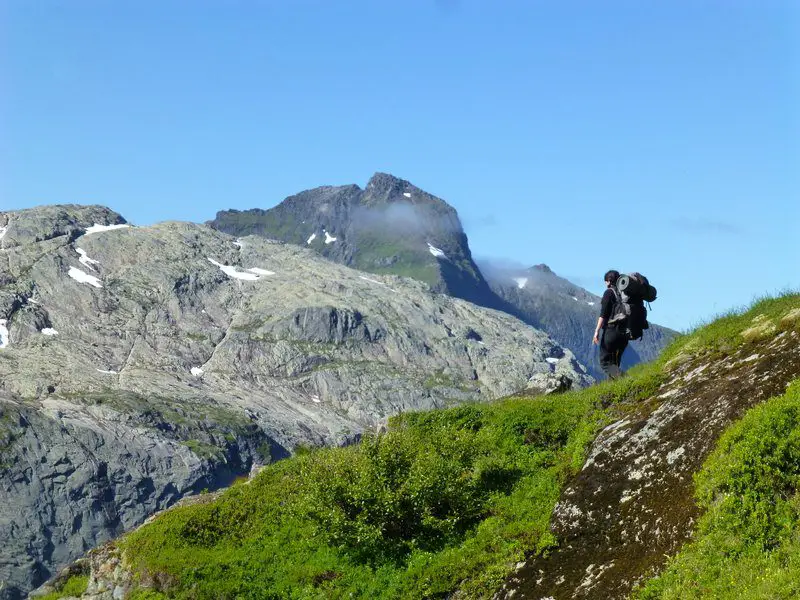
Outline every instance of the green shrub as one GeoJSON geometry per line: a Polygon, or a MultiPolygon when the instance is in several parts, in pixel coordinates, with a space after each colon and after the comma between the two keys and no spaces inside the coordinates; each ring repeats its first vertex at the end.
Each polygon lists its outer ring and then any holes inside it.
{"type": "Polygon", "coordinates": [[[353,556],[360,562],[379,563],[399,560],[415,549],[433,552],[462,537],[486,513],[488,500],[493,492],[509,490],[520,475],[520,470],[491,455],[491,450],[477,440],[475,432],[450,426],[425,434],[413,428],[363,440],[357,451],[341,450],[326,453],[320,460],[306,462],[302,475],[309,483],[301,508],[303,516],[310,517],[325,542],[353,556]]]}
{"type": "Polygon", "coordinates": [[[553,543],[546,524],[565,477],[583,457],[591,406],[574,394],[555,398],[515,399],[492,405],[463,406],[447,410],[407,414],[393,420],[389,434],[367,438],[354,447],[314,450],[269,466],[250,484],[232,487],[217,500],[166,512],[151,524],[126,537],[122,543],[137,571],[166,575],[158,579],[177,583],[166,592],[179,598],[288,597],[314,597],[312,590],[325,590],[325,597],[436,598],[454,589],[467,577],[475,595],[488,594],[522,555],[553,543]]]}
{"type": "Polygon", "coordinates": [[[67,597],[80,597],[87,589],[89,579],[88,575],[74,575],[67,580],[61,588],[60,590],[38,597],[38,600],[58,600],[67,597]]]}

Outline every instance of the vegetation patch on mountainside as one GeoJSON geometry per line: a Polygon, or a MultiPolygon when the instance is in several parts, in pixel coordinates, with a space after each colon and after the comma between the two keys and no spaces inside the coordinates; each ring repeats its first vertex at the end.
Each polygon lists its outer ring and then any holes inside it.
{"type": "MultiPolygon", "coordinates": [[[[547,524],[566,480],[583,466],[587,448],[600,428],[653,396],[673,368],[696,356],[724,354],[747,344],[758,344],[759,336],[746,333],[755,323],[774,333],[799,326],[800,294],[761,301],[745,312],[732,314],[675,341],[656,362],[634,368],[626,378],[558,396],[509,398],[501,402],[402,415],[391,420],[388,434],[366,437],[358,446],[316,450],[268,466],[250,483],[236,485],[217,499],[165,512],[152,522],[120,540],[120,545],[141,589],[173,598],[443,598],[457,589],[461,597],[490,597],[519,560],[546,550],[555,542],[547,524]]],[[[776,513],[784,524],[791,510],[781,509],[776,513]]]]}
{"type": "Polygon", "coordinates": [[[745,310],[733,310],[716,318],[710,323],[698,327],[688,336],[684,336],[682,343],[672,345],[662,358],[666,357],[669,366],[670,361],[681,362],[700,354],[709,354],[716,357],[725,357],[739,346],[746,344],[756,345],[760,341],[770,338],[780,331],[796,328],[800,325],[800,294],[788,293],[777,298],[764,298],[745,310]]]}
{"type": "Polygon", "coordinates": [[[367,438],[357,446],[314,451],[267,467],[251,484],[236,486],[215,502],[169,512],[124,540],[124,550],[146,585],[154,583],[173,598],[310,597],[317,593],[332,597],[439,597],[469,577],[473,591],[490,592],[506,572],[506,563],[520,559],[524,551],[548,545],[547,523],[563,478],[580,458],[586,439],[590,437],[589,404],[576,398],[566,404],[561,397],[532,400],[514,399],[495,405],[472,405],[431,413],[408,414],[393,421],[388,434],[367,438]]]}
{"type": "Polygon", "coordinates": [[[59,600],[65,598],[72,598],[79,597],[88,590],[89,574],[73,574],[59,581],[53,590],[37,597],[37,600],[59,600]]]}
{"type": "Polygon", "coordinates": [[[380,274],[390,274],[408,277],[422,281],[432,286],[436,285],[440,276],[436,261],[430,254],[427,248],[415,239],[405,239],[381,230],[376,232],[368,231],[358,231],[354,243],[357,249],[352,261],[352,266],[357,269],[380,274]]]}
{"type": "Polygon", "coordinates": [[[715,336],[705,336],[710,343],[699,343],[696,334],[684,336],[666,352],[653,379],[658,385],[640,401],[627,402],[611,408],[616,420],[599,434],[581,471],[565,486],[550,525],[559,542],[546,556],[533,556],[504,583],[499,599],[522,596],[627,599],[634,585],[662,570],[667,557],[677,554],[691,539],[703,510],[693,499],[693,478],[713,451],[722,433],[753,407],[784,393],[788,384],[800,375],[800,327],[787,316],[800,305],[800,298],[796,295],[757,303],[751,310],[727,317],[695,333],[706,335],[710,330],[730,334],[721,349],[715,336]],[[779,323],[771,336],[755,341],[742,334],[755,322],[779,323]]]}

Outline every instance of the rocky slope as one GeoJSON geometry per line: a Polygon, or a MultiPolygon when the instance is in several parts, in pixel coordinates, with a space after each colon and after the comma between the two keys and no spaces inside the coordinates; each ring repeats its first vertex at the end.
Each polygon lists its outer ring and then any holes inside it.
{"type": "Polygon", "coordinates": [[[785,330],[775,333],[774,325],[756,316],[749,334],[763,338],[757,346],[747,344],[723,357],[683,353],[669,364],[670,375],[647,401],[604,429],[598,436],[579,475],[566,487],[554,512],[552,527],[559,540],[559,547],[546,557],[537,557],[522,566],[494,598],[619,599],[627,598],[634,585],[659,571],[668,557],[673,555],[691,538],[699,512],[693,498],[693,475],[698,472],[724,430],[756,404],[784,393],[788,385],[800,375],[800,309],[796,308],[782,317],[785,330]]]}
{"type": "MultiPolygon", "coordinates": [[[[525,270],[503,268],[475,263],[455,209],[443,200],[429,194],[406,181],[387,174],[379,173],[372,177],[364,190],[355,185],[315,188],[290,197],[270,210],[220,211],[209,224],[216,229],[237,236],[252,234],[309,247],[330,259],[369,272],[407,276],[429,283],[435,290],[487,307],[504,311],[547,333],[572,350],[594,377],[604,377],[597,359],[597,350],[591,342],[599,307],[598,297],[553,274],[545,265],[525,270]]],[[[643,340],[631,345],[625,356],[625,367],[655,358],[676,332],[653,325],[643,340]]]]}
{"type": "MultiPolygon", "coordinates": [[[[600,298],[554,273],[547,265],[537,265],[527,269],[505,268],[486,263],[478,263],[493,292],[514,309],[514,314],[531,325],[548,333],[561,344],[570,349],[594,377],[603,378],[597,347],[591,343],[599,314],[600,298]]],[[[648,316],[652,326],[645,331],[643,339],[631,342],[623,355],[623,368],[627,369],[636,364],[653,360],[676,335],[675,331],[652,323],[653,317],[652,313],[648,316]]],[[[657,312],[657,302],[654,306],[657,312]]]]}
{"type": "Polygon", "coordinates": [[[591,381],[572,354],[544,334],[507,315],[431,292],[425,284],[395,277],[370,276],[323,259],[307,249],[252,237],[238,240],[199,224],[165,223],[145,228],[128,227],[119,215],[105,208],[67,205],[0,214],[0,599],[16,598],[50,576],[54,569],[194,491],[223,486],[255,466],[285,456],[299,445],[344,444],[399,412],[499,396],[533,384],[545,388],[568,380],[581,387],[591,381]]]}

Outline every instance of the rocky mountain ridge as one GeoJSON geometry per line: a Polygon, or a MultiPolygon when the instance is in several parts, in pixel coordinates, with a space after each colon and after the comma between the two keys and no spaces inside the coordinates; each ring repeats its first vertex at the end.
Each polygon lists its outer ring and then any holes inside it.
{"type": "Polygon", "coordinates": [[[16,599],[51,575],[54,569],[190,493],[224,486],[250,469],[288,455],[298,445],[346,444],[399,412],[499,397],[530,385],[543,391],[569,383],[581,387],[592,381],[573,355],[550,337],[505,314],[432,292],[427,285],[399,277],[369,275],[323,259],[307,249],[250,236],[239,240],[201,225],[174,222],[136,228],[107,208],[63,205],[0,214],[0,510],[0,599],[16,599]]]}
{"type": "MultiPolygon", "coordinates": [[[[592,338],[599,311],[599,297],[554,274],[545,264],[525,269],[498,266],[485,261],[476,265],[456,210],[445,201],[422,190],[405,180],[383,173],[376,173],[363,190],[355,185],[315,188],[290,197],[271,209],[232,210],[220,211],[208,225],[235,236],[253,234],[311,248],[331,260],[369,272],[407,276],[428,283],[437,291],[510,314],[547,333],[573,352],[594,377],[603,378],[592,338]]],[[[624,356],[624,368],[654,359],[676,333],[654,323],[643,339],[630,345],[624,356]]]]}

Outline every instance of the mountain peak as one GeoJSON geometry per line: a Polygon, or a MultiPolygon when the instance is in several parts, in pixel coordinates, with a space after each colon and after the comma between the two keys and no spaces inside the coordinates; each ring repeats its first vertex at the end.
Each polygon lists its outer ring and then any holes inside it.
{"type": "Polygon", "coordinates": [[[376,172],[370,179],[367,184],[366,189],[376,191],[387,191],[394,190],[401,191],[407,188],[411,188],[415,187],[409,182],[388,173],[376,172]]]}
{"type": "Polygon", "coordinates": [[[541,272],[549,274],[553,274],[553,272],[549,266],[543,263],[535,265],[534,265],[529,269],[532,270],[537,270],[541,272]]]}
{"type": "Polygon", "coordinates": [[[418,188],[407,181],[386,173],[377,172],[371,177],[364,191],[364,196],[363,203],[369,205],[386,204],[390,203],[405,202],[413,204],[418,203],[421,194],[428,196],[418,188]]]}
{"type": "Polygon", "coordinates": [[[237,236],[253,234],[313,248],[327,258],[366,271],[383,274],[388,273],[411,277],[426,282],[437,291],[444,292],[496,309],[498,304],[472,259],[467,240],[456,210],[445,201],[415,186],[408,181],[387,173],[376,172],[363,190],[356,186],[320,187],[298,193],[271,209],[240,212],[222,211],[209,223],[213,228],[237,236]]]}
{"type": "Polygon", "coordinates": [[[423,205],[439,214],[446,214],[457,215],[456,210],[444,200],[419,188],[408,181],[386,173],[377,172],[370,179],[364,191],[363,204],[372,205],[396,203],[404,203],[419,206],[423,205]]]}

